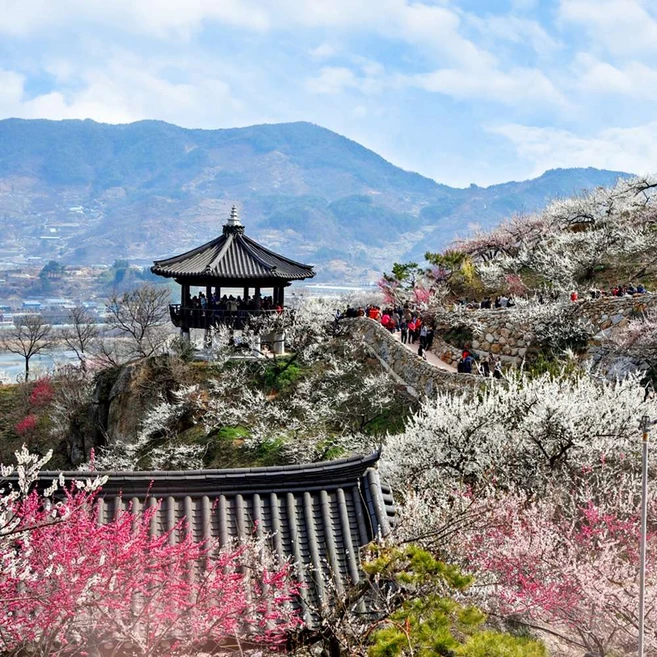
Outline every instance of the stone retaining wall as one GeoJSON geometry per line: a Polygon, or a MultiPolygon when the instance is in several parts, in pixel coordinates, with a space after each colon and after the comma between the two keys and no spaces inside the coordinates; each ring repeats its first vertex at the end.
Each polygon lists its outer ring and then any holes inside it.
{"type": "Polygon", "coordinates": [[[365,344],[384,366],[409,388],[409,392],[415,396],[430,396],[440,391],[451,390],[455,391],[462,390],[463,386],[476,387],[482,384],[483,379],[479,376],[452,373],[438,368],[419,357],[394,338],[379,322],[367,318],[341,319],[341,324],[354,336],[362,337],[365,344]]]}
{"type": "MultiPolygon", "coordinates": [[[[523,313],[514,307],[509,309],[489,309],[469,311],[465,323],[478,326],[471,344],[471,350],[481,358],[485,358],[491,355],[498,357],[504,362],[513,365],[520,365],[525,358],[527,351],[534,343],[537,326],[530,322],[521,320],[523,313]]],[[[645,295],[629,297],[608,297],[574,302],[569,307],[576,310],[576,314],[593,325],[595,334],[591,342],[591,349],[597,348],[608,331],[624,327],[632,317],[638,316],[650,308],[657,307],[657,295],[645,295]]],[[[461,349],[437,339],[434,343],[433,351],[443,360],[450,364],[455,364],[461,356],[461,349]]]]}
{"type": "Polygon", "coordinates": [[[623,328],[632,317],[637,317],[648,310],[657,307],[657,294],[644,294],[630,297],[606,297],[599,299],[574,302],[578,305],[578,311],[581,316],[586,318],[595,326],[598,331],[614,328],[623,328]]]}

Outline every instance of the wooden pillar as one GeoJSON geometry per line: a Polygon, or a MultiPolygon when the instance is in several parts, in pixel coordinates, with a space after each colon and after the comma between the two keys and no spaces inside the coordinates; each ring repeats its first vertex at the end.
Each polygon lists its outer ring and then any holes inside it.
{"type": "Polygon", "coordinates": [[[243,291],[243,295],[242,299],[245,300],[249,295],[249,287],[247,286],[245,286],[243,291]]]}
{"type": "Polygon", "coordinates": [[[180,329],[182,338],[189,342],[190,336],[190,332],[188,319],[190,310],[188,310],[190,303],[190,286],[186,283],[181,283],[181,325],[180,329]]]}
{"type": "Polygon", "coordinates": [[[279,286],[274,288],[274,305],[283,307],[284,303],[284,286],[279,286]]]}
{"type": "Polygon", "coordinates": [[[212,289],[210,285],[207,285],[206,288],[206,298],[208,302],[208,304],[212,294],[212,289]]]}

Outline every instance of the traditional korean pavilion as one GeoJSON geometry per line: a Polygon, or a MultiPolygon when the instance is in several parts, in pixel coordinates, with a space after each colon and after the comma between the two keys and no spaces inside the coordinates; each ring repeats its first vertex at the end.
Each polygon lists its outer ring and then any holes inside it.
{"type": "MultiPolygon", "coordinates": [[[[236,469],[188,471],[156,471],[72,472],[64,473],[67,480],[107,475],[108,479],[100,491],[99,522],[108,522],[129,506],[136,512],[145,504],[160,505],[150,529],[152,536],[174,528],[183,517],[196,540],[216,539],[222,546],[236,538],[271,535],[271,549],[282,558],[289,558],[296,566],[296,574],[304,584],[298,601],[307,623],[313,624],[313,611],[319,605],[330,602],[329,594],[332,587],[339,593],[360,579],[360,549],[378,536],[387,536],[396,519],[391,489],[380,481],[377,465],[380,453],[312,464],[236,469]]],[[[59,472],[41,472],[40,479],[46,486],[59,472]]],[[[175,531],[174,540],[180,538],[175,531]]]]}
{"type": "Polygon", "coordinates": [[[229,323],[234,326],[241,326],[249,315],[282,311],[285,303],[285,289],[294,281],[313,277],[315,273],[312,266],[297,262],[270,250],[248,237],[238,215],[237,208],[233,206],[228,222],[224,226],[222,235],[203,245],[182,254],[154,262],[151,270],[154,274],[173,279],[181,285],[181,302],[170,306],[171,320],[185,334],[189,334],[190,328],[208,329],[221,323],[229,323]],[[192,294],[193,288],[201,288],[197,294],[192,294]]]}

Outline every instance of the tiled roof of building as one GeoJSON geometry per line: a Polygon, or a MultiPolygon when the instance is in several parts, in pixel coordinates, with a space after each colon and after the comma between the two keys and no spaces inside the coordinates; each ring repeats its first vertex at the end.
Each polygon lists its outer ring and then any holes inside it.
{"type": "Polygon", "coordinates": [[[265,248],[244,234],[244,228],[233,209],[232,221],[225,225],[221,236],[188,252],[166,259],[155,261],[151,269],[153,273],[166,277],[187,277],[233,279],[239,280],[250,279],[272,279],[295,280],[310,278],[315,275],[312,266],[300,263],[265,248]]]}
{"type": "MultiPolygon", "coordinates": [[[[151,532],[158,533],[171,529],[184,517],[196,540],[215,538],[223,546],[233,539],[271,534],[271,549],[279,555],[303,566],[297,571],[304,584],[300,602],[307,620],[313,619],[311,611],[320,602],[328,602],[326,583],[332,581],[337,591],[342,591],[349,583],[359,580],[359,549],[378,536],[388,534],[394,521],[394,506],[390,488],[381,483],[376,465],[380,454],[310,464],[275,467],[199,471],[77,472],[63,473],[67,479],[77,479],[104,474],[109,476],[100,496],[100,519],[106,522],[130,504],[134,510],[161,501],[151,532]]],[[[60,473],[42,472],[41,479],[48,481],[60,473]]]]}

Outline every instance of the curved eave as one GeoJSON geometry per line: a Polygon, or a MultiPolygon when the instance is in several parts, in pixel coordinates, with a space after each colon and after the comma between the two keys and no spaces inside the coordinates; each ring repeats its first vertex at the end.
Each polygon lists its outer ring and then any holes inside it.
{"type": "Polygon", "coordinates": [[[283,281],[302,280],[315,277],[315,273],[311,268],[309,272],[301,274],[284,273],[275,271],[271,271],[265,275],[251,275],[247,276],[239,275],[230,276],[225,274],[219,274],[211,272],[184,272],[167,269],[163,269],[152,266],[150,271],[157,275],[168,278],[185,279],[189,278],[196,279],[219,279],[227,281],[262,280],[277,279],[283,281]]]}
{"type": "Polygon", "coordinates": [[[265,280],[282,280],[286,281],[301,280],[314,277],[315,273],[311,266],[289,259],[266,248],[242,234],[227,234],[181,255],[166,259],[155,261],[151,269],[154,274],[169,278],[186,279],[213,279],[226,281],[265,280]]]}
{"type": "MultiPolygon", "coordinates": [[[[188,495],[192,492],[208,494],[215,492],[273,490],[285,490],[319,488],[338,486],[358,481],[368,469],[374,467],[380,458],[380,451],[367,455],[315,463],[283,466],[213,470],[166,471],[72,471],[63,473],[67,480],[94,478],[99,475],[108,477],[107,483],[103,485],[103,495],[121,492],[125,495],[147,491],[154,495],[188,495]]],[[[45,483],[57,478],[60,473],[56,471],[44,471],[39,474],[39,480],[45,483]]]]}

